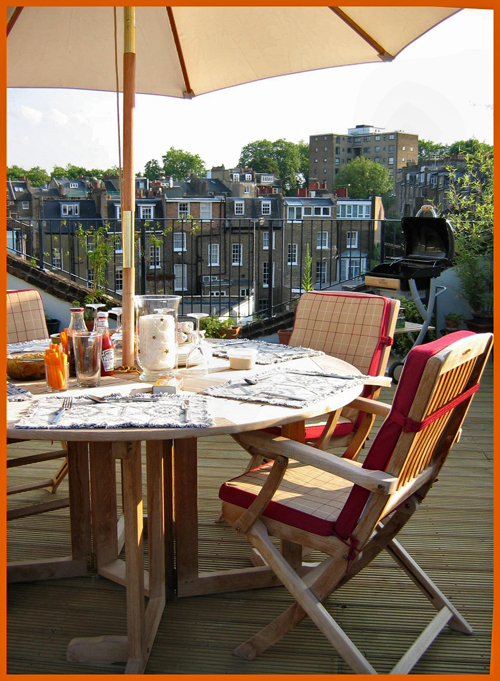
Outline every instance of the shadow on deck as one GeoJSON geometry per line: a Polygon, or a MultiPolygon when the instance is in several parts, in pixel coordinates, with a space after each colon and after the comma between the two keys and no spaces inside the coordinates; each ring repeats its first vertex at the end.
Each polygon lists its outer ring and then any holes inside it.
{"type": "MultiPolygon", "coordinates": [[[[491,360],[480,390],[471,407],[460,442],[455,447],[438,481],[411,523],[399,534],[402,543],[474,627],[473,636],[466,636],[446,628],[412,671],[421,674],[489,674],[490,666],[493,599],[493,369],[491,360]]],[[[145,673],[151,674],[350,674],[350,670],[309,619],[304,621],[288,636],[251,663],[231,655],[234,648],[273,619],[292,602],[290,595],[281,587],[260,590],[180,599],[168,602],[145,673]]],[[[87,666],[66,662],[66,646],[73,637],[126,634],[125,588],[100,577],[93,577],[8,585],[7,593],[7,672],[11,674],[122,674],[124,666],[87,666]]],[[[434,610],[386,554],[375,559],[373,564],[326,601],[343,628],[380,673],[387,673],[428,622],[434,610]]],[[[200,440],[199,489],[201,570],[250,567],[249,545],[224,524],[214,524],[220,508],[216,495],[223,480],[242,471],[248,456],[227,436],[200,440]]],[[[8,559],[49,558],[69,552],[68,509],[8,522],[8,559]]],[[[46,464],[9,470],[9,485],[28,481],[27,476],[48,477],[59,465],[56,460],[46,464]]],[[[44,501],[49,495],[42,489],[8,499],[8,509],[32,500],[44,501]]],[[[8,456],[15,456],[18,447],[25,452],[30,445],[9,445],[8,456]]],[[[67,480],[56,493],[62,497],[67,496],[67,480]]],[[[393,390],[385,390],[384,400],[391,401],[393,390]]]]}

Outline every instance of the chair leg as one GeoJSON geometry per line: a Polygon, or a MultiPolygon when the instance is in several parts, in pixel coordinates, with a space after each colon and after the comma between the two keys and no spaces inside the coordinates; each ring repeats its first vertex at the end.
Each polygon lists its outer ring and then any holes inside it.
{"type": "Polygon", "coordinates": [[[68,473],[68,461],[66,457],[54,477],[51,485],[46,488],[52,495],[56,492],[59,486],[68,473]]]}
{"type": "MultiPolygon", "coordinates": [[[[355,673],[374,674],[377,673],[326,610],[313,592],[288,564],[270,541],[266,528],[261,521],[256,521],[246,535],[248,539],[262,555],[267,563],[286,587],[306,614],[313,620],[316,625],[355,673]]],[[[335,558],[328,559],[328,568],[322,570],[320,579],[328,583],[328,594],[334,589],[341,576],[345,562],[342,555],[345,551],[340,551],[335,558]]],[[[244,657],[244,649],[248,642],[234,652],[238,655],[244,657]]],[[[287,630],[291,628],[287,622],[287,630]]]]}

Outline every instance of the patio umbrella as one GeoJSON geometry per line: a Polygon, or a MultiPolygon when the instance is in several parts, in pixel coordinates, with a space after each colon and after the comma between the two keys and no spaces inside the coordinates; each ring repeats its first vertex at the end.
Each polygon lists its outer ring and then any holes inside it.
{"type": "Polygon", "coordinates": [[[124,253],[123,310],[123,363],[133,365],[133,313],[134,273],[133,250],[134,177],[133,166],[133,117],[135,93],[153,94],[187,98],[240,84],[276,76],[337,66],[393,60],[408,44],[460,9],[428,7],[150,7],[125,8],[117,12],[114,7],[60,7],[8,8],[7,86],[82,89],[116,91],[115,56],[115,34],[119,52],[124,52],[123,64],[117,64],[118,78],[124,93],[123,168],[122,216],[124,253]]]}

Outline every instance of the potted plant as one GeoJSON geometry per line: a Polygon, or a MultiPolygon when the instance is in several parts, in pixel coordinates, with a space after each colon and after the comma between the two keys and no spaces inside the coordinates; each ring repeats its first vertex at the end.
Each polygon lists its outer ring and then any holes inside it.
{"type": "Polygon", "coordinates": [[[225,338],[236,338],[241,330],[241,326],[235,324],[235,322],[231,317],[225,318],[220,318],[213,316],[209,316],[200,319],[200,330],[205,330],[205,337],[210,338],[222,337],[225,338]]]}
{"type": "Polygon", "coordinates": [[[444,315],[445,324],[448,329],[459,329],[461,326],[465,318],[465,315],[453,312],[449,312],[444,315]]]}
{"type": "Polygon", "coordinates": [[[59,319],[51,318],[47,315],[45,315],[45,319],[49,336],[53,334],[57,334],[59,331],[60,324],[60,320],[59,319]]]}
{"type": "Polygon", "coordinates": [[[460,294],[468,303],[472,311],[472,320],[474,324],[491,326],[493,318],[493,261],[492,254],[482,254],[464,249],[456,259],[455,270],[460,283],[460,294]]]}

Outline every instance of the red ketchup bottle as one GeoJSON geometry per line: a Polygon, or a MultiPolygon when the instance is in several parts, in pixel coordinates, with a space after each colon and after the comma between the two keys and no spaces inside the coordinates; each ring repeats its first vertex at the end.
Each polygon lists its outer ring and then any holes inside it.
{"type": "Polygon", "coordinates": [[[114,375],[114,346],[110,335],[108,319],[108,312],[102,311],[97,312],[97,332],[102,334],[101,374],[101,376],[114,375]]]}

